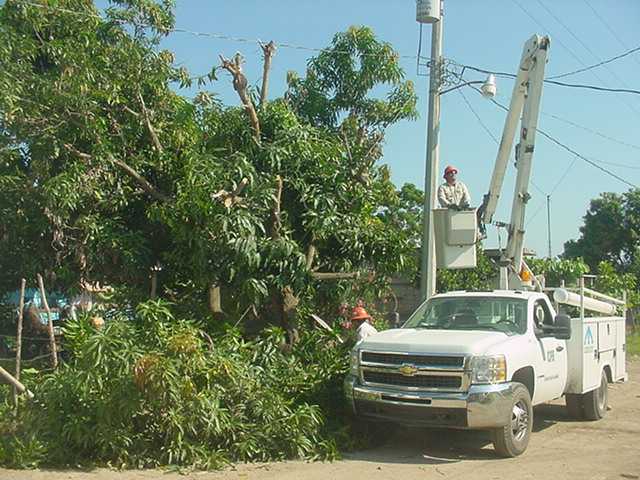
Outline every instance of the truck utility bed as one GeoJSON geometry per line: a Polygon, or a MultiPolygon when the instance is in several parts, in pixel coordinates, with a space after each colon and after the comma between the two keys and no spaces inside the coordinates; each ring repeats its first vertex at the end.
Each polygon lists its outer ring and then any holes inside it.
{"type": "Polygon", "coordinates": [[[625,335],[625,319],[621,317],[588,317],[584,318],[572,318],[571,323],[573,335],[567,342],[568,354],[568,373],[566,393],[575,394],[582,394],[596,389],[600,383],[603,367],[607,374],[609,382],[627,381],[627,377],[625,361],[626,344],[625,335]]]}

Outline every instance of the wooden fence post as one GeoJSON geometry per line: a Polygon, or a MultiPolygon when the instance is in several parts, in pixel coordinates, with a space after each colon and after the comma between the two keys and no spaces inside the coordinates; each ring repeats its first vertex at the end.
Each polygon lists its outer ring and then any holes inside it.
{"type": "Polygon", "coordinates": [[[48,319],[48,330],[50,341],[51,358],[52,366],[54,369],[58,366],[57,351],[55,341],[55,337],[53,327],[53,323],[49,306],[46,297],[42,276],[39,274],[37,274],[37,278],[41,296],[43,304],[47,313],[48,319]]]}
{"type": "MultiPolygon", "coordinates": [[[[20,381],[21,364],[22,342],[23,319],[25,291],[26,285],[26,281],[23,277],[21,284],[18,317],[17,322],[16,345],[16,352],[15,375],[16,380],[20,381]]],[[[17,387],[14,386],[13,391],[13,395],[14,405],[17,410],[17,400],[18,392],[17,387]]]]}

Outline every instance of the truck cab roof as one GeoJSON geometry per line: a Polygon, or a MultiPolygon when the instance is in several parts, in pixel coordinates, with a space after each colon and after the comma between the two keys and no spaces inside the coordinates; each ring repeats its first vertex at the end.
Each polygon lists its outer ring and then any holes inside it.
{"type": "Polygon", "coordinates": [[[431,298],[440,298],[464,296],[479,297],[502,297],[527,299],[534,298],[539,298],[545,295],[541,292],[531,291],[509,290],[476,291],[470,292],[462,290],[460,291],[453,291],[435,295],[431,298]]]}

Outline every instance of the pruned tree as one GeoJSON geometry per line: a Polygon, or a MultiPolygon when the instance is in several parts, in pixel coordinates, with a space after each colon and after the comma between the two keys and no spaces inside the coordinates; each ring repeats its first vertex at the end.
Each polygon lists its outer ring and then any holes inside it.
{"type": "Polygon", "coordinates": [[[149,271],[159,263],[163,271],[154,277],[153,295],[169,297],[186,308],[225,312],[224,320],[237,321],[245,311],[284,327],[295,342],[298,312],[324,307],[327,298],[347,295],[355,282],[363,288],[379,289],[387,276],[408,265],[415,252],[407,231],[379,216],[398,197],[387,168],[377,166],[386,126],[415,115],[415,94],[402,73],[392,48],[377,41],[369,29],[356,29],[337,35],[330,47],[311,60],[307,78],[291,80],[287,96],[266,101],[274,43],[265,44],[260,108],[255,107],[239,53],[230,59],[221,56],[222,68],[229,72],[241,106],[225,106],[206,90],[190,101],[176,93],[178,85],[189,85],[189,72],[175,66],[173,54],[159,49],[159,42],[174,24],[169,2],[117,2],[99,15],[92,3],[61,0],[55,9],[39,8],[23,0],[8,0],[0,9],[0,244],[1,288],[14,288],[21,277],[49,271],[48,285],[67,288],[83,280],[114,284],[146,299],[149,295],[149,271]],[[386,100],[377,99],[370,93],[385,83],[391,86],[386,100]]]}

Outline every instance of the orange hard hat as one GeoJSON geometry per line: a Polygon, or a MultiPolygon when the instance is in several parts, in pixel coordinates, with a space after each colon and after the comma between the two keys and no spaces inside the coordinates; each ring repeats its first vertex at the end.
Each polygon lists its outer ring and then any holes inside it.
{"type": "Polygon", "coordinates": [[[364,308],[360,306],[356,306],[352,311],[351,318],[349,319],[353,321],[358,320],[362,320],[371,318],[370,316],[364,308]]]}
{"type": "Polygon", "coordinates": [[[444,171],[444,177],[446,177],[449,173],[453,173],[457,174],[458,172],[457,168],[456,168],[453,166],[450,165],[446,167],[444,171]]]}

